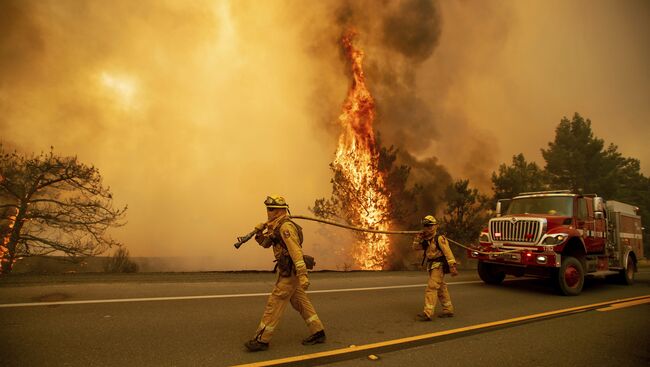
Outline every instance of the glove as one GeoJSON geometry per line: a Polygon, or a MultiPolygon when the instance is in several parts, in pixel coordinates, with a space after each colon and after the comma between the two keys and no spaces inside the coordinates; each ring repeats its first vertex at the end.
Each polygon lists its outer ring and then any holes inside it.
{"type": "Polygon", "coordinates": [[[459,274],[455,264],[451,266],[450,267],[450,271],[452,276],[457,276],[459,274]]]}
{"type": "Polygon", "coordinates": [[[420,233],[419,233],[414,236],[412,244],[412,248],[415,250],[419,250],[422,242],[422,237],[420,233]]]}
{"type": "Polygon", "coordinates": [[[299,283],[301,287],[303,290],[307,290],[310,284],[308,277],[306,274],[299,274],[298,277],[299,283]]]}

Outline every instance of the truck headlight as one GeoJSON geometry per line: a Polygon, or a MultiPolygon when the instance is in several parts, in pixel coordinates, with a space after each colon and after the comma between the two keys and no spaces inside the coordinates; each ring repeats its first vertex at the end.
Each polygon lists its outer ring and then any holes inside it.
{"type": "Polygon", "coordinates": [[[566,236],[567,235],[562,234],[558,234],[556,235],[550,235],[544,238],[542,242],[543,245],[556,245],[561,243],[565,240],[566,236]]]}

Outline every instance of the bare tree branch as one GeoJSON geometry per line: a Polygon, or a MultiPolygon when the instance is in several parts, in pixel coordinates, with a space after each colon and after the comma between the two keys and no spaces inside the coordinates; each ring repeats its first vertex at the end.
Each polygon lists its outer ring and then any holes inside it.
{"type": "Polygon", "coordinates": [[[0,232],[4,244],[0,256],[3,260],[1,273],[10,272],[12,264],[19,257],[57,253],[61,253],[71,257],[80,256],[94,256],[120,244],[108,236],[106,232],[109,228],[123,226],[127,208],[113,208],[112,203],[113,198],[109,188],[103,185],[101,176],[96,168],[82,163],[75,157],[62,157],[55,154],[53,150],[46,154],[27,156],[16,152],[10,153],[5,152],[0,144],[0,215],[0,232]]]}

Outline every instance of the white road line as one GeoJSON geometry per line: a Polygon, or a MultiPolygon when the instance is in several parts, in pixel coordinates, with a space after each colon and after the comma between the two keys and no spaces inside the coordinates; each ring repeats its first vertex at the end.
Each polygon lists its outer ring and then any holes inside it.
{"type": "MultiPolygon", "coordinates": [[[[161,297],[139,298],[110,299],[94,300],[65,301],[47,302],[16,303],[4,304],[0,304],[0,308],[30,307],[39,306],[67,305],[90,304],[112,303],[131,302],[171,301],[180,300],[210,299],[254,297],[261,296],[267,296],[271,293],[248,293],[246,294],[228,294],[214,295],[192,296],[161,297]]],[[[424,287],[426,284],[414,284],[410,285],[401,285],[393,286],[371,287],[357,288],[337,289],[315,290],[306,292],[312,294],[319,293],[326,293],[349,292],[407,288],[424,287]]],[[[479,283],[483,281],[463,281],[461,282],[454,282],[446,283],[449,285],[457,285],[479,283]]]]}

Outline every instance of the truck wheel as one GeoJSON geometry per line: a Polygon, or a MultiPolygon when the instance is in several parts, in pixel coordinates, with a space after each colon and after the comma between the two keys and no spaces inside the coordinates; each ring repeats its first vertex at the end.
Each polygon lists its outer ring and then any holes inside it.
{"type": "Polygon", "coordinates": [[[558,289],[563,295],[574,296],[581,293],[584,283],[584,270],[580,261],[574,257],[568,256],[563,258],[562,262],[557,274],[555,276],[555,282],[558,289]]]}
{"type": "Polygon", "coordinates": [[[505,277],[505,273],[497,271],[492,264],[488,264],[480,261],[478,263],[478,273],[481,280],[488,284],[499,284],[503,281],[505,277]]]}
{"type": "Polygon", "coordinates": [[[634,278],[635,274],[636,266],[632,257],[628,256],[627,261],[627,265],[625,269],[620,272],[619,278],[622,283],[626,285],[632,285],[634,282],[634,278]]]}

